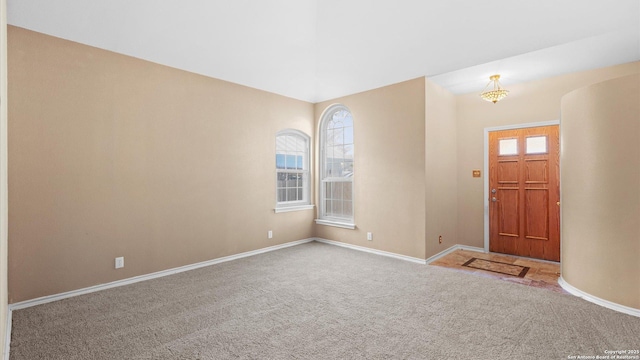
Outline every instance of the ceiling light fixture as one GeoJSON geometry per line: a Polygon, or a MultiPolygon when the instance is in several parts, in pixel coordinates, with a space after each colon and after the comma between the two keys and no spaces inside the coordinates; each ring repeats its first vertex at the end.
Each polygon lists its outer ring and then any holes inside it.
{"type": "Polygon", "coordinates": [[[490,76],[490,82],[486,86],[483,91],[480,95],[484,100],[491,102],[496,103],[507,96],[509,91],[502,88],[499,81],[500,75],[497,74],[490,76]],[[493,89],[487,90],[492,83],[493,83],[493,89]]]}

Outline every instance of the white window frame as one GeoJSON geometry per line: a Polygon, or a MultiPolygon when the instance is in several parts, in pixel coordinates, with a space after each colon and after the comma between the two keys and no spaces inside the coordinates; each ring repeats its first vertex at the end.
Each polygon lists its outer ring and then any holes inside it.
{"type": "MultiPolygon", "coordinates": [[[[355,214],[355,198],[354,180],[355,169],[351,177],[326,177],[325,173],[326,169],[325,163],[326,161],[326,137],[327,125],[337,111],[346,111],[350,113],[353,121],[353,114],[349,108],[341,104],[335,104],[328,107],[321,116],[318,131],[319,157],[318,180],[317,178],[318,188],[319,200],[318,209],[318,218],[314,221],[318,224],[338,227],[350,229],[355,229],[356,227],[354,220],[355,214]],[[325,206],[326,202],[325,185],[328,182],[339,182],[351,182],[352,199],[352,217],[346,217],[327,216],[325,206]]],[[[353,155],[355,164],[355,138],[354,142],[353,155]]],[[[355,123],[352,125],[355,127],[355,123]]]]}
{"type": "Polygon", "coordinates": [[[311,180],[310,178],[311,174],[310,169],[311,165],[310,158],[310,136],[309,136],[301,131],[293,129],[285,129],[277,132],[275,139],[275,149],[274,154],[277,155],[277,141],[279,136],[293,136],[297,137],[305,142],[305,152],[303,158],[303,170],[285,169],[278,169],[276,163],[275,170],[275,190],[276,204],[274,210],[276,213],[312,209],[314,207],[311,203],[311,197],[310,186],[311,180]],[[278,202],[278,173],[298,173],[303,174],[303,200],[278,202]]]}

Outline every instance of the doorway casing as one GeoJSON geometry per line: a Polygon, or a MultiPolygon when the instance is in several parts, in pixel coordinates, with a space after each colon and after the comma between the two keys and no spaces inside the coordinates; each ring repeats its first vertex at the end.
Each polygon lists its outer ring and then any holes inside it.
{"type": "Polygon", "coordinates": [[[489,243],[490,239],[489,224],[489,176],[488,178],[489,170],[489,132],[504,130],[508,130],[546,126],[556,125],[560,125],[560,120],[547,121],[508,125],[484,128],[484,148],[483,152],[484,156],[483,172],[484,170],[483,183],[484,188],[483,191],[484,201],[483,199],[484,213],[484,251],[489,253],[489,243]]]}

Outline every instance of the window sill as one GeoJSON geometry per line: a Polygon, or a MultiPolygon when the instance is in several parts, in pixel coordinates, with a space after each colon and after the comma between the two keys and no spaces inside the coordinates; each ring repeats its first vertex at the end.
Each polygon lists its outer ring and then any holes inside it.
{"type": "Polygon", "coordinates": [[[280,213],[297,211],[313,209],[315,205],[300,205],[298,206],[292,206],[275,208],[274,211],[276,213],[280,213]]]}
{"type": "Polygon", "coordinates": [[[353,229],[352,230],[356,228],[356,225],[352,223],[341,222],[337,221],[322,219],[315,219],[316,224],[336,227],[349,229],[353,229]]]}

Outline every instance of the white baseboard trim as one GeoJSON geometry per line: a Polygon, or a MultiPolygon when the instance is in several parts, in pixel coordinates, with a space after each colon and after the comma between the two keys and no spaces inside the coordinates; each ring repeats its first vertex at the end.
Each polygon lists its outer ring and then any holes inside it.
{"type": "Polygon", "coordinates": [[[408,256],[390,252],[374,249],[369,248],[356,245],[320,238],[314,238],[315,241],[322,243],[338,246],[360,251],[389,257],[412,262],[425,265],[425,260],[423,259],[408,256]]]}
{"type": "Polygon", "coordinates": [[[9,360],[12,325],[12,314],[13,310],[17,310],[81,295],[108,289],[166,276],[234,260],[264,253],[302,244],[314,241],[314,238],[304,239],[264,248],[197,263],[138,276],[75,290],[28,300],[8,305],[5,343],[2,359],[9,360]]]}
{"type": "Polygon", "coordinates": [[[483,253],[487,253],[486,252],[483,248],[464,245],[457,244],[452,246],[447,249],[436,254],[426,259],[425,263],[428,264],[445,256],[452,252],[456,251],[457,250],[465,250],[483,253]]]}
{"type": "Polygon", "coordinates": [[[9,311],[17,310],[64,299],[107,289],[131,284],[183,272],[217,264],[260,254],[285,248],[314,241],[314,238],[299,240],[255,250],[250,251],[197,263],[138,276],[84,288],[42,297],[15,303],[9,305],[9,311]]]}
{"type": "Polygon", "coordinates": [[[573,286],[566,282],[561,275],[558,280],[558,284],[565,290],[571,294],[593,303],[610,309],[616,311],[637,317],[640,317],[640,309],[633,308],[618,304],[598,297],[587,293],[573,286]]]}
{"type": "MultiPolygon", "coordinates": [[[[456,250],[465,250],[486,253],[483,248],[461,245],[455,245],[441,252],[430,257],[426,260],[390,252],[345,243],[321,238],[309,238],[237,254],[179,267],[139,276],[62,293],[47,296],[15,303],[8,306],[7,316],[5,346],[3,350],[4,359],[9,359],[12,324],[12,311],[94,292],[125,285],[166,276],[234,260],[298,245],[313,241],[389,257],[421,264],[428,264],[456,250]]],[[[588,301],[613,310],[634,316],[640,317],[640,310],[611,302],[586,293],[567,283],[561,276],[558,280],[559,285],[571,294],[582,298],[588,301]]]]}
{"type": "Polygon", "coordinates": [[[12,310],[8,308],[7,315],[7,319],[5,336],[5,340],[2,359],[6,360],[10,359],[9,355],[10,349],[11,336],[12,324],[12,310]]]}

